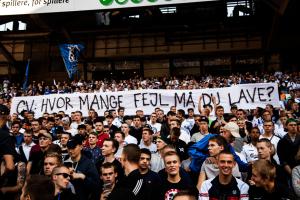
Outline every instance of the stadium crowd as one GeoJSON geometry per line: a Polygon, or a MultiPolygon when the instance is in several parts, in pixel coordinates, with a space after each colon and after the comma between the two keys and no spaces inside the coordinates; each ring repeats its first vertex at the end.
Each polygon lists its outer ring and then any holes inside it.
{"type": "Polygon", "coordinates": [[[188,77],[180,78],[145,79],[137,78],[126,80],[117,80],[58,82],[48,85],[43,82],[32,82],[25,90],[21,85],[5,80],[2,86],[2,94],[0,100],[0,150],[1,164],[0,187],[0,199],[63,200],[67,199],[90,200],[115,200],[120,199],[129,200],[156,199],[160,200],[251,199],[278,200],[287,199],[300,199],[300,88],[299,73],[288,73],[277,72],[272,74],[235,74],[219,77],[209,76],[197,78],[188,77]],[[189,108],[185,111],[174,106],[166,113],[158,107],[149,115],[144,114],[143,108],[138,109],[135,116],[126,115],[126,106],[99,113],[90,108],[87,116],[83,116],[80,110],[67,115],[64,110],[54,113],[43,113],[41,118],[35,117],[36,113],[29,110],[10,114],[10,102],[13,97],[18,96],[48,95],[59,93],[97,92],[151,89],[191,89],[229,87],[237,84],[260,83],[274,82],[279,85],[281,108],[274,108],[271,104],[251,110],[240,109],[235,105],[231,105],[230,113],[224,113],[224,105],[203,105],[199,104],[198,108],[189,108]],[[198,110],[200,114],[196,114],[194,109],[198,110]]]}

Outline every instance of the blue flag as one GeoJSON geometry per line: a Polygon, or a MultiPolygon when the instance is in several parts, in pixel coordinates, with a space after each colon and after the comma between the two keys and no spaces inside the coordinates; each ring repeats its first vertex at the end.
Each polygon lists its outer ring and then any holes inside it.
{"type": "Polygon", "coordinates": [[[23,90],[24,92],[27,88],[28,79],[29,73],[29,67],[30,61],[28,58],[28,60],[25,73],[25,77],[23,85],[23,90]]]}
{"type": "Polygon", "coordinates": [[[84,47],[83,45],[79,44],[63,44],[59,45],[61,55],[63,59],[68,75],[70,79],[73,79],[78,70],[78,59],[81,51],[83,51],[84,47]]]}

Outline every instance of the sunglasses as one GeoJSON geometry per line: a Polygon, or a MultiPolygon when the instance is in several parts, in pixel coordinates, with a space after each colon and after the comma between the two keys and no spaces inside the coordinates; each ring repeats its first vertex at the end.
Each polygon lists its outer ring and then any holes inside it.
{"type": "Polygon", "coordinates": [[[70,174],[66,173],[58,173],[54,175],[61,175],[65,178],[69,178],[70,176],[70,174]]]}

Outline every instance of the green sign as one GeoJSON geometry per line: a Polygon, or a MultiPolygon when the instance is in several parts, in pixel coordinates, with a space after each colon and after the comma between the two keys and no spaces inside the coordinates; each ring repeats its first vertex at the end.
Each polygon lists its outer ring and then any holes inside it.
{"type": "MultiPolygon", "coordinates": [[[[143,0],[115,0],[117,4],[123,5],[127,3],[129,1],[134,2],[132,3],[138,4],[142,2],[143,0]]],[[[112,4],[114,0],[100,0],[100,3],[105,6],[108,6],[112,4]]],[[[153,3],[159,0],[145,0],[143,1],[147,1],[153,3]]],[[[168,0],[170,1],[172,0],[168,0]]]]}

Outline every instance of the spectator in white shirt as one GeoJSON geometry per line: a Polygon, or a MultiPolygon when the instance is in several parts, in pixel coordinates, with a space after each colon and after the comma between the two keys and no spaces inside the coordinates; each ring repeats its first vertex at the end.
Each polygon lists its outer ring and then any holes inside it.
{"type": "Polygon", "coordinates": [[[139,146],[141,148],[139,149],[145,148],[150,150],[151,154],[155,153],[157,150],[156,144],[152,143],[153,135],[153,131],[151,129],[147,128],[143,128],[142,135],[142,140],[139,146]]]}
{"type": "Polygon", "coordinates": [[[130,135],[129,136],[129,131],[130,131],[129,127],[127,123],[123,123],[121,126],[121,131],[124,133],[125,137],[125,141],[126,145],[129,144],[136,144],[138,143],[136,138],[130,135]]]}
{"type": "Polygon", "coordinates": [[[161,125],[162,127],[161,123],[157,123],[157,114],[154,112],[153,112],[150,117],[150,120],[146,123],[150,125],[152,130],[154,134],[154,136],[156,136],[160,135],[161,125]]]}
{"type": "Polygon", "coordinates": [[[248,144],[243,145],[243,147],[241,153],[245,158],[248,163],[251,162],[252,162],[258,159],[258,154],[257,150],[256,145],[259,139],[260,133],[259,129],[257,127],[253,127],[249,133],[250,143],[248,144]]]}
{"type": "Polygon", "coordinates": [[[74,122],[70,123],[72,124],[70,125],[71,129],[73,129],[77,130],[78,126],[78,125],[83,124],[82,119],[82,112],[80,111],[76,111],[74,114],[74,122]]]}

